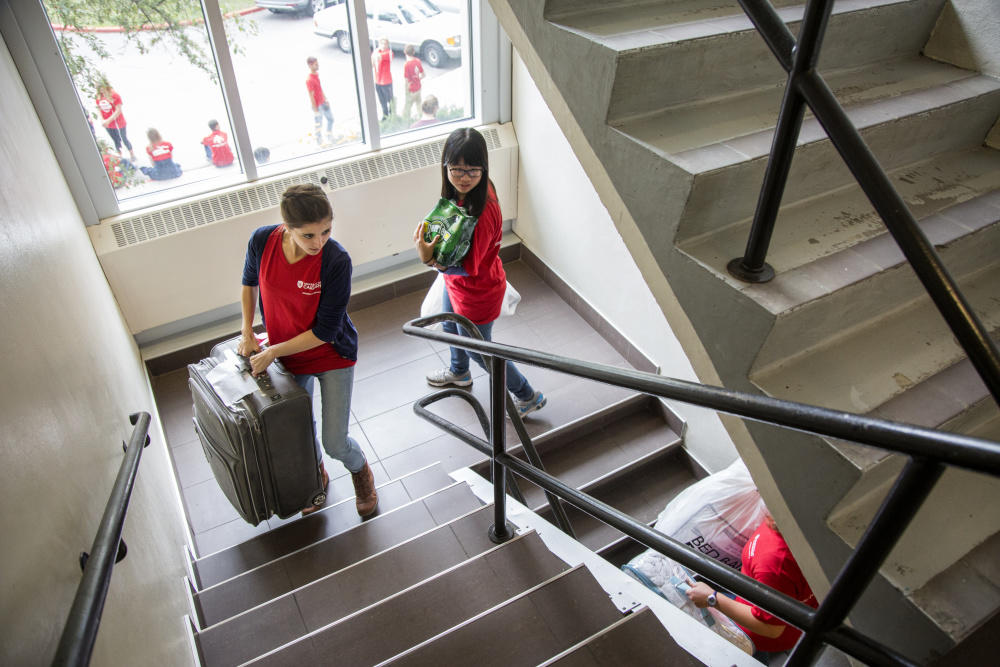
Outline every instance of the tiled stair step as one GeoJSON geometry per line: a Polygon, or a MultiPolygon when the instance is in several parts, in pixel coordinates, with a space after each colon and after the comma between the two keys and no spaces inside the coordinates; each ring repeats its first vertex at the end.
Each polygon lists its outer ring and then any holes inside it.
{"type": "MultiPolygon", "coordinates": [[[[752,376],[751,380],[769,395],[857,413],[867,413],[904,391],[954,364],[965,356],[943,319],[928,297],[924,296],[906,305],[890,310],[891,305],[883,305],[886,311],[861,325],[837,334],[834,327],[835,337],[752,376]]],[[[1000,302],[997,298],[997,286],[1000,282],[1000,248],[985,247],[984,257],[992,257],[993,264],[983,262],[984,268],[972,274],[956,277],[959,287],[988,330],[993,331],[1000,327],[1000,302]]]]}
{"type": "Polygon", "coordinates": [[[669,665],[673,667],[697,667],[704,664],[681,648],[669,635],[649,608],[645,607],[626,616],[618,622],[559,655],[543,663],[538,667],[595,667],[611,665],[669,665]]]}
{"type": "MultiPolygon", "coordinates": [[[[658,400],[644,395],[636,395],[602,411],[597,415],[578,421],[533,440],[547,472],[576,488],[586,490],[608,483],[651,461],[670,456],[674,449],[680,447],[682,440],[667,423],[658,400]]],[[[544,494],[536,485],[521,481],[520,485],[527,505],[537,512],[547,506],[544,494]]],[[[472,468],[489,480],[491,473],[488,461],[472,468]]],[[[526,461],[520,444],[510,452],[526,461]]]]}
{"type": "MultiPolygon", "coordinates": [[[[524,592],[535,588],[567,571],[567,565],[551,554],[537,535],[530,532],[449,569],[437,575],[312,632],[248,663],[257,666],[292,666],[329,664],[332,660],[341,665],[372,665],[391,658],[524,592]]],[[[456,652],[438,664],[474,664],[470,657],[456,652]]],[[[479,528],[489,526],[485,521],[479,528]]]]}
{"type": "MultiPolygon", "coordinates": [[[[357,612],[464,563],[470,559],[479,557],[497,546],[488,539],[488,530],[493,522],[492,506],[485,506],[466,515],[263,604],[199,632],[196,639],[203,664],[209,667],[236,665],[278,648],[311,632],[317,631],[357,612]]],[[[545,552],[532,534],[526,540],[534,550],[521,544],[518,549],[531,551],[536,569],[550,563],[553,557],[545,552]]],[[[544,576],[554,574],[545,569],[544,576]]]]}
{"type": "MultiPolygon", "coordinates": [[[[710,157],[736,151],[751,159],[766,154],[769,150],[784,90],[784,84],[772,85],[756,89],[738,88],[723,97],[684,103],[633,120],[614,124],[622,132],[671,156],[684,168],[689,164],[711,165],[710,157]]],[[[948,86],[977,76],[973,72],[918,56],[908,56],[902,59],[885,61],[847,70],[823,72],[824,79],[857,126],[888,118],[893,106],[905,109],[901,99],[905,96],[938,99],[947,104],[955,100],[948,86]]],[[[808,109],[802,133],[808,137],[821,132],[808,109]]]]}
{"type": "MultiPolygon", "coordinates": [[[[850,108],[846,112],[883,169],[891,172],[917,163],[939,154],[970,149],[982,145],[1000,110],[1000,81],[982,76],[973,76],[950,84],[850,108]]],[[[696,175],[677,236],[681,243],[752,218],[766,167],[771,138],[770,130],[702,149],[697,149],[666,157],[696,175]]],[[[801,202],[856,183],[841,157],[815,119],[807,119],[803,124],[783,199],[787,203],[801,202]]]]}
{"type": "MultiPolygon", "coordinates": [[[[561,28],[577,37],[596,43],[595,55],[606,54],[616,72],[606,118],[613,125],[681,104],[724,97],[733,92],[780,86],[788,76],[746,16],[737,15],[665,26],[650,24],[647,28],[606,35],[597,34],[598,28],[583,30],[567,26],[561,28]],[[711,71],[712,77],[696,74],[711,71]]],[[[819,62],[819,71],[824,72],[861,67],[869,63],[914,56],[920,53],[938,16],[939,0],[914,0],[906,3],[893,0],[848,0],[834,5],[819,62]]],[[[804,3],[778,9],[778,14],[788,25],[793,35],[797,35],[804,7],[804,3]]],[[[639,23],[629,19],[634,9],[605,14],[622,23],[639,23]]]]}
{"type": "MultiPolygon", "coordinates": [[[[912,281],[882,286],[877,283],[892,276],[886,270],[901,266],[905,261],[903,254],[859,186],[852,185],[819,197],[781,207],[766,260],[776,271],[776,278],[768,283],[747,284],[730,277],[725,267],[729,260],[743,255],[750,230],[750,220],[682,244],[680,248],[774,314],[815,320],[814,302],[837,291],[867,281],[864,290],[892,291],[896,298],[907,300],[917,295],[918,285],[912,281]]],[[[889,172],[889,177],[928,239],[942,250],[947,265],[960,264],[965,235],[971,235],[967,243],[984,243],[984,235],[976,233],[1000,222],[1000,151],[984,147],[947,153],[889,172]]],[[[797,335],[795,341],[777,340],[775,353],[785,356],[807,343],[797,335]]],[[[771,362],[766,353],[757,363],[763,365],[771,362]]]]}
{"type": "MultiPolygon", "coordinates": [[[[662,510],[678,493],[697,480],[688,458],[682,449],[677,449],[669,456],[652,460],[646,465],[605,485],[586,491],[599,500],[632,517],[643,524],[652,525],[662,510]]],[[[627,538],[616,529],[567,504],[566,510],[577,540],[590,549],[603,555],[627,542],[627,538]]],[[[546,509],[538,513],[549,522],[554,521],[550,510],[546,509]]]]}
{"type": "MultiPolygon", "coordinates": [[[[353,496],[307,516],[288,523],[240,544],[203,557],[192,562],[196,586],[200,589],[214,585],[316,542],[354,527],[362,522],[356,511],[353,496]]],[[[435,490],[450,486],[453,482],[439,465],[433,464],[424,468],[379,486],[379,513],[387,513],[435,490]]]]}
{"type": "Polygon", "coordinates": [[[482,505],[465,484],[457,484],[375,517],[347,531],[329,537],[196,593],[194,599],[200,627],[205,628],[296,589],[330,573],[334,572],[457,517],[482,505]]]}
{"type": "Polygon", "coordinates": [[[567,572],[423,643],[381,664],[404,665],[440,665],[455,664],[456,656],[461,656],[461,663],[480,667],[536,664],[560,653],[620,619],[621,614],[586,568],[579,566],[567,572]]]}

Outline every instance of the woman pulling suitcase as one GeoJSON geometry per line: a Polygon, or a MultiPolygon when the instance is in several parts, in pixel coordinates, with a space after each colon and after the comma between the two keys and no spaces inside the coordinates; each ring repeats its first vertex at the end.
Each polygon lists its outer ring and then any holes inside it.
{"type": "MultiPolygon", "coordinates": [[[[355,491],[357,511],[363,518],[375,512],[378,501],[372,472],[359,445],[348,433],[353,377],[357,354],[357,332],[346,311],[351,291],[352,262],[346,250],[331,238],[333,213],[329,200],[320,187],[310,184],[290,186],[282,195],[280,207],[283,224],[262,227],[256,230],[249,241],[242,280],[242,327],[238,353],[249,357],[253,374],[260,374],[277,358],[312,396],[314,380],[318,380],[321,392],[322,445],[330,457],[342,462],[351,473],[355,491]],[[268,347],[261,349],[252,328],[258,302],[269,339],[268,347]]],[[[302,511],[303,515],[319,509],[310,505],[302,511]]],[[[329,478],[321,463],[324,487],[329,478]]]]}

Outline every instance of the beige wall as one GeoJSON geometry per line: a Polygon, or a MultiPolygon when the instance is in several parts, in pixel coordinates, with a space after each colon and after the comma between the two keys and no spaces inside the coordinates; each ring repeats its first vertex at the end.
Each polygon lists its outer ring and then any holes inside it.
{"type": "MultiPolygon", "coordinates": [[[[529,248],[641,350],[659,365],[663,375],[689,380],[697,380],[691,364],[663,315],[663,311],[640,273],[611,216],[603,204],[521,60],[514,54],[512,91],[512,116],[519,143],[518,211],[514,229],[529,248]]],[[[689,452],[711,472],[721,469],[736,457],[736,450],[715,412],[676,403],[671,406],[689,423],[686,441],[689,452]]]]}
{"type": "MultiPolygon", "coordinates": [[[[78,553],[90,547],[123,455],[120,442],[130,434],[129,412],[153,410],[151,393],[135,345],[128,334],[78,214],[5,45],[0,50],[0,312],[2,316],[0,391],[0,483],[3,501],[0,513],[0,624],[0,665],[43,665],[51,661],[81,574],[77,561],[78,553]]],[[[154,414],[153,441],[143,455],[124,534],[130,553],[115,569],[92,665],[191,665],[193,661],[182,627],[187,608],[183,586],[182,546],[186,538],[183,518],[170,464],[154,414]]]]}

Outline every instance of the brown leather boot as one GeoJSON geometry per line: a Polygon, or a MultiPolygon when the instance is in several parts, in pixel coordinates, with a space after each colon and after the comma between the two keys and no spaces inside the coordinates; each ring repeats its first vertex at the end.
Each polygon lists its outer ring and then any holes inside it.
{"type": "Polygon", "coordinates": [[[366,461],[364,468],[360,471],[351,475],[356,497],[356,507],[358,514],[362,517],[367,517],[373,514],[377,508],[378,500],[377,492],[375,488],[374,477],[369,465],[366,461]]]}

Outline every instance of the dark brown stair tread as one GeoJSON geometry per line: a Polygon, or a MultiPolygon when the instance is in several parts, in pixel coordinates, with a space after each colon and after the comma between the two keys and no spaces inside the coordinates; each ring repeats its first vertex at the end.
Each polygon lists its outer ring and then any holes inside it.
{"type": "Polygon", "coordinates": [[[335,656],[339,665],[371,665],[390,658],[567,570],[567,565],[550,553],[536,533],[529,533],[468,561],[450,571],[383,601],[359,613],[342,619],[300,640],[295,644],[252,661],[254,665],[297,665],[293,660],[302,650],[292,653],[287,650],[299,644],[308,643],[316,655],[335,656]]]}
{"type": "Polygon", "coordinates": [[[487,506],[345,569],[311,583],[302,588],[199,632],[196,638],[205,666],[236,665],[283,645],[311,631],[319,629],[467,560],[496,547],[488,538],[487,531],[493,521],[492,507],[487,506]]]}
{"type": "Polygon", "coordinates": [[[559,667],[634,667],[638,665],[669,665],[673,667],[698,667],[704,664],[679,646],[670,636],[649,608],[644,608],[639,611],[629,615],[610,628],[593,636],[561,657],[544,664],[559,667]]]}
{"type": "Polygon", "coordinates": [[[455,656],[462,656],[462,662],[480,667],[537,664],[576,644],[621,618],[620,613],[586,568],[581,566],[483,615],[391,660],[392,665],[441,665],[454,663],[455,656]]]}
{"type": "Polygon", "coordinates": [[[194,600],[201,627],[205,628],[270,600],[390,547],[477,508],[483,505],[465,484],[456,484],[437,493],[366,521],[350,530],[333,536],[197,593],[194,600]]]}
{"type": "MultiPolygon", "coordinates": [[[[199,590],[211,586],[320,540],[349,529],[361,523],[351,498],[303,518],[280,526],[245,542],[204,557],[192,563],[199,590]]],[[[378,487],[380,512],[385,512],[403,505],[436,489],[450,485],[452,481],[437,464],[403,477],[386,483],[378,487]]]]}
{"type": "MultiPolygon", "coordinates": [[[[672,456],[656,460],[637,470],[632,475],[618,479],[612,484],[598,488],[590,495],[647,525],[654,522],[667,503],[685,488],[697,480],[678,450],[672,456]]],[[[567,507],[567,512],[578,541],[594,551],[601,550],[624,535],[617,530],[573,507],[567,507]]],[[[551,521],[551,513],[547,510],[539,514],[551,521]]]]}

